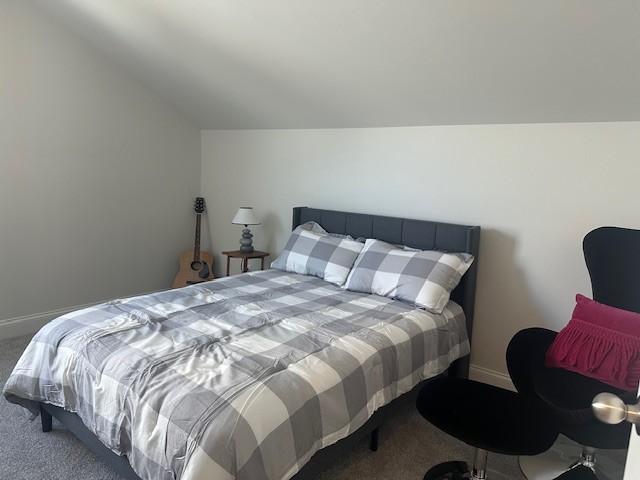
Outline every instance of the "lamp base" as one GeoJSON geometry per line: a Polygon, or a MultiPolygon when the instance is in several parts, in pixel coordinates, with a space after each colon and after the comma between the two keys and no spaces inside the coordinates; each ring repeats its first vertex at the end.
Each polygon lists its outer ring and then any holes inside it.
{"type": "Polygon", "coordinates": [[[253,253],[254,249],[252,242],[253,235],[250,233],[250,229],[246,225],[242,232],[242,236],[240,240],[240,251],[244,253],[253,253]]]}

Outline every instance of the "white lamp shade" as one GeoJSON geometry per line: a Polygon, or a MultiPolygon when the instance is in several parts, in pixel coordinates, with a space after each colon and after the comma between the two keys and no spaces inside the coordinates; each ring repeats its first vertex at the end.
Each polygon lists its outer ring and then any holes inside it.
{"type": "Polygon", "coordinates": [[[262,222],[256,217],[252,207],[240,207],[232,221],[233,224],[248,225],[258,225],[262,222]]]}

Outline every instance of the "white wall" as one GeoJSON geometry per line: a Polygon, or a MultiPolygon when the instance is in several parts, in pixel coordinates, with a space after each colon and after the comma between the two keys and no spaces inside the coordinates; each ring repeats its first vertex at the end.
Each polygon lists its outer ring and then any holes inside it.
{"type": "Polygon", "coordinates": [[[472,362],[481,369],[505,372],[504,352],[510,336],[523,327],[540,324],[559,330],[570,317],[576,291],[590,294],[590,286],[581,251],[581,238],[593,227],[609,224],[640,228],[640,122],[617,123],[538,124],[323,130],[205,131],[202,136],[203,194],[208,198],[210,231],[214,251],[236,248],[241,229],[229,224],[238,205],[254,205],[265,225],[254,228],[256,246],[276,254],[282,248],[290,230],[292,206],[305,206],[482,225],[481,251],[472,362]]]}
{"type": "Polygon", "coordinates": [[[640,122],[463,126],[322,130],[205,131],[200,137],[199,129],[110,61],[22,0],[3,0],[0,6],[0,337],[18,333],[74,306],[168,286],[176,269],[176,254],[192,242],[191,202],[201,187],[209,205],[208,227],[214,252],[237,247],[240,229],[229,223],[238,205],[254,205],[265,224],[254,229],[257,246],[277,254],[288,236],[292,206],[301,205],[474,224],[483,226],[473,363],[480,368],[504,372],[504,349],[512,334],[525,326],[538,324],[560,329],[569,317],[575,292],[591,293],[580,247],[581,237],[592,227],[609,223],[640,228],[638,180],[640,176],[640,122]],[[202,179],[200,184],[200,140],[202,144],[202,179]]]}
{"type": "Polygon", "coordinates": [[[54,314],[74,306],[169,286],[177,267],[177,253],[192,243],[192,202],[200,187],[200,130],[98,52],[92,50],[24,0],[3,0],[0,6],[0,338],[31,330],[54,314]]]}

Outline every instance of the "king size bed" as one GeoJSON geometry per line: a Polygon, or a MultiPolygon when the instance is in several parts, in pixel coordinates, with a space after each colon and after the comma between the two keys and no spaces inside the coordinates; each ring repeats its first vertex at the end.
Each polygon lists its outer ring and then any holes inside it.
{"type": "Polygon", "coordinates": [[[405,248],[465,254],[473,260],[446,304],[437,314],[393,298],[348,290],[318,277],[274,269],[248,273],[178,289],[113,301],[62,316],[46,325],[32,340],[5,386],[5,398],[41,415],[44,432],[51,429],[53,415],[101,458],[127,479],[174,479],[197,480],[312,478],[337,456],[369,434],[375,451],[378,429],[390,412],[409,402],[418,388],[440,374],[468,375],[469,341],[472,330],[480,227],[298,207],[293,209],[293,229],[314,221],[331,235],[379,240],[405,248]]]}

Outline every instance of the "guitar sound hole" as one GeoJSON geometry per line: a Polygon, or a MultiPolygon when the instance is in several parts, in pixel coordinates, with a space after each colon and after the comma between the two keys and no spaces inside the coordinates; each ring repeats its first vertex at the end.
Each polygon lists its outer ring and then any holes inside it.
{"type": "Polygon", "coordinates": [[[191,269],[195,271],[199,271],[202,267],[202,262],[198,261],[193,261],[191,264],[191,269]]]}

